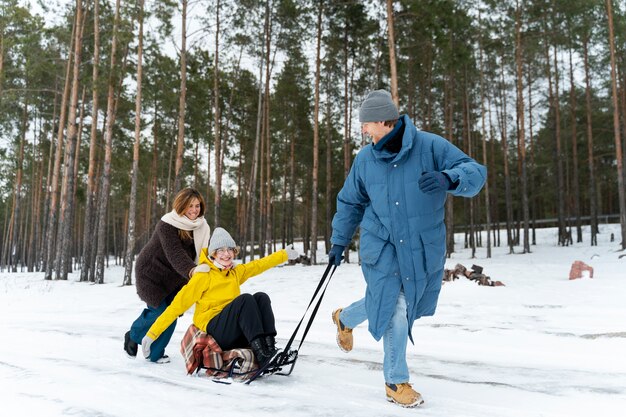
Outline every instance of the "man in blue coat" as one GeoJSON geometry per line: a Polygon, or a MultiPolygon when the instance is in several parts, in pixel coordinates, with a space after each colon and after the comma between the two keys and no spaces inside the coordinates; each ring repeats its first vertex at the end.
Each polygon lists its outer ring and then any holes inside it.
{"type": "Polygon", "coordinates": [[[423,403],[422,396],[409,385],[409,372],[406,359],[406,346],[414,320],[434,314],[442,282],[446,248],[445,243],[444,205],[448,193],[456,196],[473,197],[479,192],[486,180],[486,169],[445,139],[437,135],[417,130],[411,120],[405,115],[400,116],[390,94],[382,89],[368,94],[359,111],[362,132],[373,140],[358,153],[337,199],[337,211],[332,222],[333,231],[329,256],[329,263],[339,266],[345,248],[349,245],[357,227],[360,226],[360,249],[363,273],[367,285],[365,297],[345,308],[335,310],[332,315],[337,328],[337,341],[341,349],[347,352],[352,349],[352,329],[368,319],[370,333],[377,340],[383,339],[384,353],[383,365],[387,400],[405,407],[413,407],[423,403]]]}

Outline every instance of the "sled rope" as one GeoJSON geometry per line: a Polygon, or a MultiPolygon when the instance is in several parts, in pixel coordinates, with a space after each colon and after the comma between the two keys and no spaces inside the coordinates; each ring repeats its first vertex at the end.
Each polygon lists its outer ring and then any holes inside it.
{"type": "Polygon", "coordinates": [[[337,267],[335,264],[329,264],[326,269],[300,321],[296,327],[288,342],[283,350],[284,352],[288,352],[301,326],[308,311],[319,293],[319,298],[310,316],[297,349],[295,350],[299,350],[303,343],[312,324],[320,306],[326,290],[331,279],[337,267]],[[323,290],[320,292],[323,286],[323,290]]]}

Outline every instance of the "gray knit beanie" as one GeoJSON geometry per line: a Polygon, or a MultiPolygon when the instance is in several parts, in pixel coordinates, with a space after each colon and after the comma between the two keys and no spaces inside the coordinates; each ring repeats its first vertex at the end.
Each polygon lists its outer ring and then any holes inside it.
{"type": "Polygon", "coordinates": [[[213,232],[213,234],[210,239],[208,251],[209,255],[218,249],[226,247],[229,248],[235,248],[236,244],[230,234],[224,229],[218,226],[213,232]]]}
{"type": "Polygon", "coordinates": [[[388,91],[380,89],[370,92],[361,105],[359,112],[359,120],[361,123],[370,122],[378,122],[399,119],[399,113],[397,108],[392,99],[391,95],[388,91]]]}

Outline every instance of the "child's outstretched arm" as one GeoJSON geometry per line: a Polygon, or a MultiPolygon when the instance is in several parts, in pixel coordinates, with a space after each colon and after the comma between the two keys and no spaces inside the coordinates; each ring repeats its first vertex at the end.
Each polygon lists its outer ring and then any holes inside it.
{"type": "Polygon", "coordinates": [[[286,250],[280,250],[263,258],[239,265],[235,269],[238,275],[240,284],[242,284],[250,278],[263,272],[288,260],[288,255],[286,250]]]}

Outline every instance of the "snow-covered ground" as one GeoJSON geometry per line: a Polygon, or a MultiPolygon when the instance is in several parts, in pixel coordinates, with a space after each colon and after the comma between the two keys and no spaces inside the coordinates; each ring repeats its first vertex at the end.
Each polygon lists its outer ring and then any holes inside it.
{"type": "MultiPolygon", "coordinates": [[[[177,416],[406,416],[410,415],[455,417],[624,416],[626,402],[626,257],[619,259],[619,226],[602,224],[597,247],[589,247],[587,229],[584,244],[557,248],[554,228],[540,231],[532,254],[508,254],[508,248],[494,248],[492,259],[485,259],[485,249],[478,249],[477,259],[470,259],[470,250],[460,250],[461,236],[457,240],[457,250],[445,267],[483,265],[484,273],[507,284],[503,287],[481,287],[464,278],[443,286],[436,316],[418,320],[413,329],[415,344],[408,347],[411,381],[427,402],[417,409],[403,409],[385,401],[382,371],[382,344],[374,341],[364,326],[355,329],[355,349],[347,355],[337,348],[330,312],[363,296],[364,286],[361,270],[356,264],[342,265],[336,272],[291,377],[274,376],[250,384],[219,385],[206,378],[187,376],[179,349],[180,338],[191,321],[192,310],[181,317],[167,353],[173,358],[169,364],[158,365],[127,357],[122,350],[123,335],[143,307],[133,287],[120,287],[123,273],[121,266],[106,270],[104,285],[80,284],[75,273],[68,282],[45,282],[41,273],[0,273],[0,416],[100,416],[104,417],[177,416]],[[567,280],[572,261],[582,260],[595,268],[594,279],[567,280]],[[615,232],[616,242],[609,242],[610,233],[615,232]]],[[[279,342],[284,343],[301,317],[325,266],[281,266],[249,281],[243,288],[246,292],[265,291],[271,295],[277,320],[279,342]]]]}

